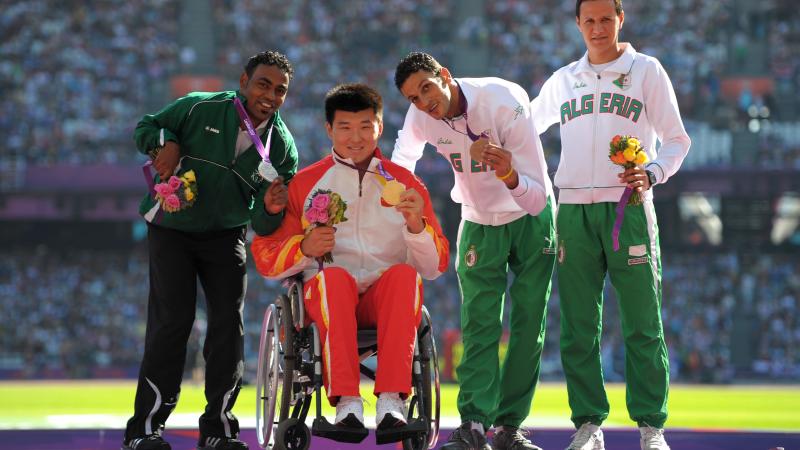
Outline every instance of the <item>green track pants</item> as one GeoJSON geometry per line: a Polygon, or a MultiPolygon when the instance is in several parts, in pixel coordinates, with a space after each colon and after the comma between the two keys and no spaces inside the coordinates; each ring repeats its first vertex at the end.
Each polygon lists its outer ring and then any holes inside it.
{"type": "Polygon", "coordinates": [[[462,221],[459,232],[457,270],[462,296],[461,325],[464,350],[462,360],[456,370],[460,388],[457,402],[461,420],[482,423],[485,427],[505,425],[519,427],[529,413],[534,392],[539,376],[541,355],[545,334],[546,307],[550,292],[556,249],[553,205],[550,201],[539,216],[527,215],[503,226],[491,226],[462,221]],[[503,300],[508,284],[508,269],[515,275],[509,290],[511,299],[510,334],[507,352],[501,369],[498,352],[502,330],[503,300]]]}
{"type": "Polygon", "coordinates": [[[576,427],[588,422],[599,425],[608,417],[609,405],[605,390],[600,352],[604,279],[607,271],[617,295],[625,350],[626,401],[630,418],[639,424],[662,428],[667,417],[669,366],[660,312],[662,295],[660,254],[656,218],[652,202],[646,202],[642,205],[627,206],[619,238],[619,250],[614,252],[612,242],[612,231],[616,215],[614,203],[581,204],[561,204],[558,210],[558,282],[561,312],[561,357],[567,384],[572,420],[576,427]]]}

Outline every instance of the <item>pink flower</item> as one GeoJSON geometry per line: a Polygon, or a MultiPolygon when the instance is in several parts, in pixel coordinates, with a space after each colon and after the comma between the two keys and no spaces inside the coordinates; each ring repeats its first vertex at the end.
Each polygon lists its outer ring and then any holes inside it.
{"type": "Polygon", "coordinates": [[[315,223],[319,221],[318,213],[319,215],[319,210],[318,210],[314,208],[310,208],[305,211],[305,216],[309,223],[315,223]]]}
{"type": "Polygon", "coordinates": [[[172,194],[173,194],[174,190],[169,184],[165,183],[159,183],[154,186],[154,190],[156,191],[157,195],[162,197],[166,197],[172,194]]]}
{"type": "Polygon", "coordinates": [[[329,215],[326,209],[321,209],[319,210],[318,211],[318,222],[324,224],[328,222],[329,219],[329,215]]]}
{"type": "Polygon", "coordinates": [[[171,194],[167,196],[166,195],[165,201],[168,207],[172,209],[176,209],[180,207],[180,201],[176,194],[171,194]]]}
{"type": "Polygon", "coordinates": [[[330,203],[330,195],[321,193],[313,197],[311,204],[312,208],[317,208],[315,209],[323,210],[327,208],[330,203]]]}
{"type": "Polygon", "coordinates": [[[168,181],[169,186],[171,187],[173,191],[178,189],[178,188],[182,187],[182,182],[179,178],[175,176],[171,176],[168,181]]]}

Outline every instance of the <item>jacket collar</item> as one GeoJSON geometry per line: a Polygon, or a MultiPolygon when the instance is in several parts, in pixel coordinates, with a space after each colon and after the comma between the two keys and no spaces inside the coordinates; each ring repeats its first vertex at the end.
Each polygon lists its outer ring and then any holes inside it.
{"type": "Polygon", "coordinates": [[[454,79],[458,87],[460,108],[460,114],[452,119],[457,119],[463,117],[466,113],[468,116],[470,105],[474,105],[477,94],[477,88],[464,79],[460,78],[458,79],[454,79]]]}
{"type": "MultiPolygon", "coordinates": [[[[340,156],[336,153],[332,146],[331,151],[332,157],[335,163],[348,167],[352,169],[361,171],[363,169],[359,169],[351,158],[344,158],[340,156]]],[[[376,167],[384,158],[379,148],[376,147],[366,171],[372,172],[376,172],[376,167]]]]}
{"type": "MultiPolygon", "coordinates": [[[[622,55],[615,60],[610,66],[603,70],[605,72],[611,72],[619,74],[626,74],[630,72],[636,55],[636,51],[631,43],[624,43],[626,47],[622,55]]],[[[573,70],[574,75],[582,73],[595,73],[595,72],[588,60],[588,50],[579,61],[573,70]]]]}

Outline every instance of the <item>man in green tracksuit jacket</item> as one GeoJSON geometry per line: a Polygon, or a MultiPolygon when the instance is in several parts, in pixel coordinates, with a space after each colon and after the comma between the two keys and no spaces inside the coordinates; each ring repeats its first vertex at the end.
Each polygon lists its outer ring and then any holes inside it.
{"type": "Polygon", "coordinates": [[[171,449],[161,435],[165,422],[177,403],[186,354],[187,341],[195,318],[197,278],[202,285],[207,302],[208,326],[203,352],[206,362],[206,409],[199,421],[200,436],[197,449],[248,449],[247,445],[238,439],[239,423],[231,412],[240,389],[243,370],[243,325],[242,310],[246,287],[246,227],[249,222],[257,234],[267,235],[279,227],[288,198],[285,183],[297,172],[298,157],[293,138],[277,111],[285,99],[293,70],[287,58],[278,52],[266,51],[250,58],[241,76],[239,90],[213,93],[192,93],[174,102],[155,114],[145,116],[136,127],[135,140],[139,151],[156,156],[152,164],[158,174],[155,183],[191,170],[195,174],[197,193],[192,205],[173,212],[164,211],[151,189],[142,202],[140,212],[147,222],[150,272],[150,287],[145,348],[138,381],[134,414],[128,422],[122,448],[126,450],[171,449]],[[262,159],[253,139],[259,139],[279,176],[270,182],[264,179],[258,171],[262,159]],[[245,124],[246,116],[254,131],[251,136],[245,124]],[[243,106],[240,116],[235,103],[237,97],[243,106]]]}

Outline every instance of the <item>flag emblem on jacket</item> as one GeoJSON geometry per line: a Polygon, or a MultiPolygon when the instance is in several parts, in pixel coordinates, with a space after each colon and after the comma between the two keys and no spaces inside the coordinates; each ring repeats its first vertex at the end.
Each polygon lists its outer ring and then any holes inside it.
{"type": "Polygon", "coordinates": [[[613,81],[613,85],[614,84],[623,90],[626,90],[631,87],[631,83],[630,76],[629,74],[621,74],[617,79],[613,81]]]}

